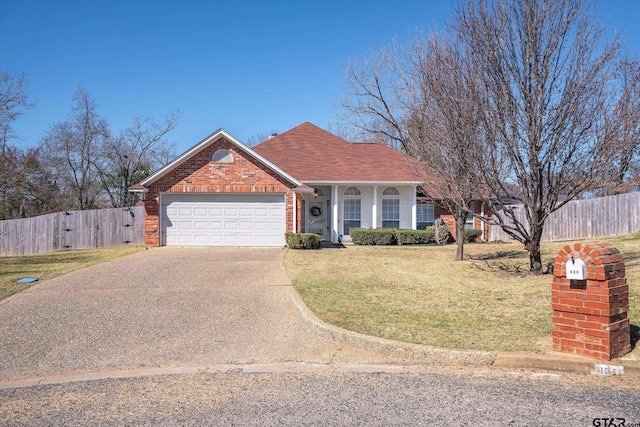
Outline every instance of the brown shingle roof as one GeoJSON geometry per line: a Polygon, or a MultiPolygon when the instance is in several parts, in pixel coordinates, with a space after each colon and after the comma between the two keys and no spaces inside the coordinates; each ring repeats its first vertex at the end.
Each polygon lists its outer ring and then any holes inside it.
{"type": "Polygon", "coordinates": [[[343,182],[348,181],[355,182],[370,181],[374,182],[397,181],[422,181],[419,175],[412,171],[410,164],[412,160],[409,156],[382,144],[376,143],[351,143],[308,122],[306,122],[255,147],[255,151],[285,171],[301,181],[343,182]]]}

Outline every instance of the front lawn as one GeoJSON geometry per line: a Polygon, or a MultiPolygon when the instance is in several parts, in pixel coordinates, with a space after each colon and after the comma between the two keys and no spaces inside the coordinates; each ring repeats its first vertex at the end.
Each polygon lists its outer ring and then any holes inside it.
{"type": "MultiPolygon", "coordinates": [[[[528,274],[528,256],[520,244],[496,244],[465,244],[465,261],[454,262],[455,245],[439,246],[349,246],[345,249],[325,249],[318,251],[288,251],[284,261],[294,285],[310,309],[327,322],[356,332],[396,340],[450,348],[466,348],[486,350],[512,350],[548,351],[552,350],[550,298],[552,275],[532,276],[528,274]]],[[[630,287],[630,320],[633,325],[640,325],[640,233],[606,240],[621,251],[625,259],[627,276],[630,287]]],[[[543,244],[543,262],[551,263],[559,250],[569,242],[543,244]]],[[[631,333],[639,334],[636,326],[631,333]]]]}
{"type": "Polygon", "coordinates": [[[0,301],[39,282],[20,284],[16,280],[27,277],[35,277],[41,281],[50,279],[79,269],[144,250],[144,246],[123,246],[119,247],[90,250],[78,250],[36,255],[5,257],[0,257],[0,301]]]}

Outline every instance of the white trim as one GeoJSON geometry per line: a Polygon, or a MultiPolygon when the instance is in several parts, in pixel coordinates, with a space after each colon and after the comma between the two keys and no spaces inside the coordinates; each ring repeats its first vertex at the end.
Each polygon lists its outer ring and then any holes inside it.
{"type": "Polygon", "coordinates": [[[332,221],[332,232],[331,239],[334,244],[338,243],[338,209],[338,185],[334,185],[332,188],[332,206],[333,210],[332,221]]]}
{"type": "MultiPolygon", "coordinates": [[[[486,241],[485,232],[485,223],[484,221],[480,221],[482,233],[481,236],[481,241],[484,242],[486,241]]],[[[485,215],[485,202],[483,201],[481,205],[481,215],[484,219],[485,215]]]]}
{"type": "Polygon", "coordinates": [[[304,184],[311,186],[316,185],[344,185],[348,186],[365,185],[395,186],[420,185],[425,182],[419,181],[304,181],[304,184]]]}
{"type": "Polygon", "coordinates": [[[411,218],[411,224],[412,222],[411,228],[414,230],[418,229],[417,228],[417,187],[413,187],[412,196],[411,218]]]}
{"type": "Polygon", "coordinates": [[[373,189],[373,193],[372,214],[372,229],[376,229],[377,227],[377,190],[378,186],[374,185],[373,189]]]}
{"type": "Polygon", "coordinates": [[[170,172],[185,161],[198,153],[221,138],[224,137],[241,150],[249,154],[294,184],[299,186],[303,183],[286,172],[256,152],[222,129],[219,129],[185,152],[156,172],[141,182],[140,184],[144,186],[148,186],[165,175],[170,172]]]}
{"type": "MultiPolygon", "coordinates": [[[[297,197],[295,192],[292,192],[293,206],[293,218],[292,231],[293,233],[297,233],[297,197]]],[[[286,224],[286,200],[287,195],[286,192],[284,196],[285,198],[285,224],[286,224]]],[[[286,225],[285,226],[285,233],[287,232],[287,228],[286,225]]]]}

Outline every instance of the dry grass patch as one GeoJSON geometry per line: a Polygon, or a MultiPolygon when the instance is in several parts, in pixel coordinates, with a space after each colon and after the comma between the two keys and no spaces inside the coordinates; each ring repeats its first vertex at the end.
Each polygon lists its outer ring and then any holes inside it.
{"type": "Polygon", "coordinates": [[[7,257],[0,257],[0,301],[37,283],[18,284],[17,279],[28,277],[36,277],[41,281],[46,280],[86,267],[144,250],[144,246],[124,246],[120,247],[90,250],[69,251],[38,255],[7,257]]]}
{"type": "MultiPolygon", "coordinates": [[[[528,257],[521,244],[470,244],[465,246],[466,260],[454,263],[455,245],[418,247],[414,246],[384,247],[350,246],[346,249],[329,249],[318,251],[288,251],[285,262],[295,286],[310,309],[326,322],[357,332],[396,340],[452,348],[470,348],[488,350],[516,350],[551,351],[551,316],[550,297],[552,275],[532,276],[528,275],[528,257]]],[[[636,325],[640,322],[640,234],[608,240],[622,251],[627,263],[627,274],[631,288],[631,322],[636,325]]],[[[543,260],[550,263],[564,243],[551,243],[543,246],[543,260]]]]}

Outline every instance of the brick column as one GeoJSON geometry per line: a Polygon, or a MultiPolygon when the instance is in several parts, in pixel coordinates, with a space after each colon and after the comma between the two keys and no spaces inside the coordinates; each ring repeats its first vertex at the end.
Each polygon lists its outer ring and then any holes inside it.
{"type": "Polygon", "coordinates": [[[558,254],[555,259],[552,289],[553,327],[553,350],[562,351],[591,356],[599,359],[610,360],[630,352],[630,324],[627,316],[629,305],[629,290],[625,275],[625,266],[619,251],[607,243],[578,243],[573,246],[567,245],[558,254]],[[572,258],[581,259],[586,263],[586,280],[570,280],[566,278],[566,265],[572,258]]]}

